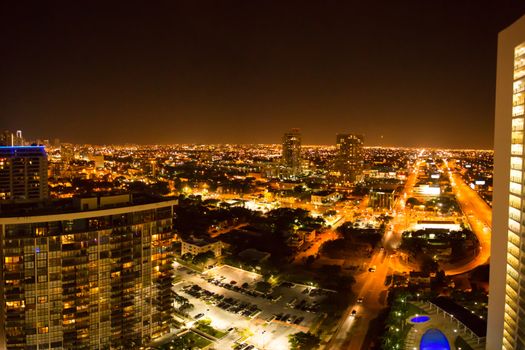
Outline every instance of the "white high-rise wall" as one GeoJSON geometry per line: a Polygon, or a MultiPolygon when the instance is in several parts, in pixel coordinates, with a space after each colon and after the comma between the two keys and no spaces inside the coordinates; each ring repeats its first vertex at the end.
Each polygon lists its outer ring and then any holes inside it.
{"type": "Polygon", "coordinates": [[[495,131],[494,146],[495,154],[494,175],[493,225],[491,248],[491,260],[487,345],[487,350],[509,349],[525,349],[525,197],[524,132],[525,62],[525,15],[499,34],[498,42],[495,131]]]}

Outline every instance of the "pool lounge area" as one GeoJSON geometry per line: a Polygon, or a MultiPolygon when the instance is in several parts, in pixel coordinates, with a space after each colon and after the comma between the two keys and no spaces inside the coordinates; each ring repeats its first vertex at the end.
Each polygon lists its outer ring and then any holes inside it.
{"type": "Polygon", "coordinates": [[[424,313],[412,315],[406,319],[407,324],[411,325],[410,329],[405,340],[404,350],[457,350],[455,343],[459,335],[474,350],[485,350],[485,345],[484,338],[477,338],[473,335],[471,330],[468,330],[454,318],[449,314],[445,313],[440,309],[438,310],[435,305],[427,302],[411,302],[416,306],[424,311],[424,313]]]}

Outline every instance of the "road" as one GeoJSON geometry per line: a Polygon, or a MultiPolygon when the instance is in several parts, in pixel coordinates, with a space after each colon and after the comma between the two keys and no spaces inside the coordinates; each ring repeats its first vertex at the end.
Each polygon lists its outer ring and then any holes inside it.
{"type": "Polygon", "coordinates": [[[377,317],[380,311],[386,307],[386,289],[384,282],[389,271],[390,259],[383,251],[377,251],[373,256],[365,272],[356,277],[356,283],[353,289],[358,291],[357,298],[363,298],[362,304],[352,304],[346,311],[340,321],[335,333],[325,348],[334,350],[345,349],[361,349],[366,337],[370,321],[377,317]],[[375,272],[369,272],[368,268],[375,267],[375,272]],[[356,310],[356,316],[351,316],[352,310],[356,310]],[[351,329],[351,337],[348,336],[351,329]]]}
{"type": "Polygon", "coordinates": [[[449,175],[453,190],[459,204],[463,212],[466,216],[473,232],[478,238],[480,245],[480,252],[473,260],[461,266],[445,269],[447,275],[454,275],[467,272],[481,265],[487,264],[490,256],[491,242],[492,212],[490,207],[474,190],[469,187],[458,173],[451,171],[449,175]]]}
{"type": "Polygon", "coordinates": [[[326,350],[355,349],[361,349],[364,345],[370,322],[378,316],[382,309],[386,307],[387,288],[384,284],[386,277],[391,270],[392,266],[399,266],[400,271],[408,270],[396,260],[394,261],[390,255],[390,251],[398,247],[401,241],[401,234],[405,227],[405,201],[411,194],[417,178],[418,165],[416,165],[408,177],[403,190],[400,196],[394,206],[394,217],[385,235],[383,242],[384,250],[376,250],[371,259],[366,272],[356,277],[356,283],[353,288],[357,293],[357,298],[363,298],[362,304],[353,304],[346,310],[337,327],[335,333],[325,348],[326,350]],[[357,313],[355,317],[350,316],[352,311],[356,309],[357,313]],[[370,267],[375,268],[375,272],[367,272],[370,267]],[[351,330],[351,337],[349,333],[351,330]]]}
{"type": "Polygon", "coordinates": [[[417,180],[417,176],[419,168],[419,161],[414,167],[408,177],[402,192],[394,204],[394,215],[389,228],[385,233],[383,241],[383,246],[389,251],[395,250],[400,246],[403,232],[407,229],[408,223],[405,205],[406,199],[412,196],[414,186],[417,180]]]}

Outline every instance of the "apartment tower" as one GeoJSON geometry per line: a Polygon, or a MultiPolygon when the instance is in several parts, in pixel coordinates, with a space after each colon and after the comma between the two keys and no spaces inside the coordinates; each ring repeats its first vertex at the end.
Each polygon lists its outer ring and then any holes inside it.
{"type": "Polygon", "coordinates": [[[0,146],[0,203],[4,202],[28,202],[44,200],[48,198],[48,186],[47,182],[48,170],[47,154],[45,150],[44,146],[0,146]]]}
{"type": "Polygon", "coordinates": [[[63,349],[93,350],[98,349],[136,349],[169,332],[173,313],[173,294],[171,289],[173,278],[173,213],[176,200],[135,203],[119,203],[111,198],[104,204],[104,198],[89,198],[75,211],[49,207],[43,211],[20,215],[0,215],[0,258],[3,266],[0,277],[0,349],[14,350],[63,349]]]}
{"type": "Polygon", "coordinates": [[[282,156],[283,166],[285,167],[286,173],[289,177],[295,177],[301,174],[301,135],[299,129],[292,129],[288,132],[283,135],[282,150],[282,156]]]}
{"type": "Polygon", "coordinates": [[[495,152],[494,175],[493,225],[491,247],[491,260],[487,349],[492,350],[502,349],[509,350],[525,349],[525,194],[524,131],[525,61],[525,15],[499,34],[498,42],[495,131],[494,148],[495,152]]]}
{"type": "Polygon", "coordinates": [[[364,138],[362,135],[352,134],[337,134],[336,139],[336,144],[337,150],[335,164],[335,169],[337,176],[337,181],[342,184],[346,184],[354,182],[362,172],[363,168],[363,150],[364,138]]]}

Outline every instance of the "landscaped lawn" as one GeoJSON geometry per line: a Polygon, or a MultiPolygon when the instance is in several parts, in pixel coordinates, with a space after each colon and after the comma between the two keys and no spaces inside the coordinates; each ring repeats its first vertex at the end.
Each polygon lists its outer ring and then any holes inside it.
{"type": "Polygon", "coordinates": [[[228,333],[221,331],[220,331],[210,326],[210,322],[206,320],[204,320],[196,323],[195,328],[215,338],[219,339],[223,337],[228,333]]]}
{"type": "Polygon", "coordinates": [[[201,349],[206,347],[212,343],[211,341],[205,338],[194,332],[190,331],[182,336],[175,339],[170,342],[159,347],[160,350],[190,350],[201,349]]]}

